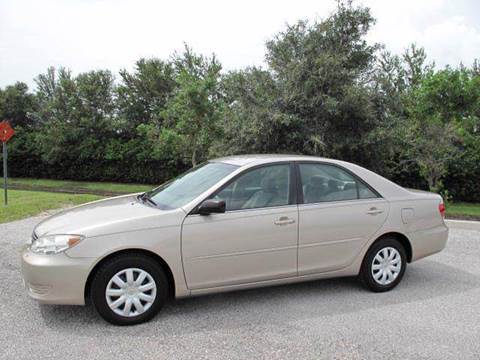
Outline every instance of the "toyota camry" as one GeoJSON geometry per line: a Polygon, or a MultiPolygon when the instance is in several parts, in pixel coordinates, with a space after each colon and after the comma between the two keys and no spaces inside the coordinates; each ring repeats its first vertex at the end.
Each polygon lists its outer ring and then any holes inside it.
{"type": "Polygon", "coordinates": [[[335,277],[358,276],[366,287],[375,292],[389,291],[399,284],[409,263],[440,251],[445,247],[449,231],[444,222],[445,207],[441,197],[435,193],[406,189],[364,168],[347,162],[315,157],[282,155],[249,155],[221,158],[206,162],[149,192],[105,199],[61,211],[38,224],[21,254],[24,283],[29,296],[43,303],[81,305],[91,303],[102,317],[113,324],[124,325],[140,323],[152,319],[169,297],[178,298],[204,294],[335,277]]]}

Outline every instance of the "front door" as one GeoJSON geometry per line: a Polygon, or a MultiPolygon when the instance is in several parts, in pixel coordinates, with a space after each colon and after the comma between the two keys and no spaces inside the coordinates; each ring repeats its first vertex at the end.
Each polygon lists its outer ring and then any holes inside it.
{"type": "Polygon", "coordinates": [[[268,165],[247,170],[236,178],[211,197],[226,201],[226,212],[222,214],[201,215],[193,214],[186,217],[182,229],[182,255],[187,285],[191,289],[198,289],[254,282],[297,275],[297,248],[298,210],[293,196],[294,188],[291,166],[288,162],[283,164],[268,165]]]}

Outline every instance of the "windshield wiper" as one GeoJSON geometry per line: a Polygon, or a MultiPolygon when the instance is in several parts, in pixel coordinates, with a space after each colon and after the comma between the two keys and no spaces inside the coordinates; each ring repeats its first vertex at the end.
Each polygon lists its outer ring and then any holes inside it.
{"type": "Polygon", "coordinates": [[[148,202],[153,205],[156,206],[157,206],[157,203],[150,198],[147,194],[147,192],[144,193],[139,196],[139,200],[140,199],[144,201],[148,202]]]}

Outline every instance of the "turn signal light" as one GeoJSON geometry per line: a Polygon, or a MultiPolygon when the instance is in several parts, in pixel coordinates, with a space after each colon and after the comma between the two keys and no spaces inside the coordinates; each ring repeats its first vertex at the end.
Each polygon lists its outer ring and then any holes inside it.
{"type": "Polygon", "coordinates": [[[68,239],[67,243],[69,247],[72,247],[79,243],[81,241],[81,237],[72,237],[68,239]]]}

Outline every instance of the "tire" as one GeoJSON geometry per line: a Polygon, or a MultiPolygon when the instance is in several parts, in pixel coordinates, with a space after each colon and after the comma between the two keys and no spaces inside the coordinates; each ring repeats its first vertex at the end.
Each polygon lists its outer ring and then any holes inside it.
{"type": "Polygon", "coordinates": [[[374,243],[368,251],[363,261],[360,274],[360,277],[364,285],[370,290],[374,292],[383,292],[391,290],[399,284],[403,277],[407,264],[406,252],[403,246],[397,239],[389,237],[385,237],[374,243]],[[389,260],[391,256],[393,259],[389,260]]]}
{"type": "Polygon", "coordinates": [[[102,318],[114,325],[132,325],[145,322],[153,318],[163,306],[168,296],[168,280],[161,266],[151,257],[136,253],[123,254],[108,260],[98,268],[93,277],[90,290],[91,301],[102,318]]]}

